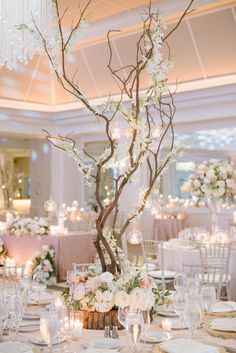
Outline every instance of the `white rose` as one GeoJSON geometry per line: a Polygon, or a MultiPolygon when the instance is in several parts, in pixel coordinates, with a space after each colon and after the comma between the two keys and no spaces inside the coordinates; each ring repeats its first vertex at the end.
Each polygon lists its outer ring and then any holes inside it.
{"type": "Polygon", "coordinates": [[[80,285],[77,285],[74,291],[74,299],[77,300],[81,300],[85,295],[85,289],[83,284],[78,284],[80,285]]]}
{"type": "Polygon", "coordinates": [[[193,184],[195,188],[199,188],[201,185],[200,181],[197,179],[193,181],[193,184]]]}
{"type": "Polygon", "coordinates": [[[224,187],[225,189],[225,182],[222,180],[221,180],[216,183],[218,187],[223,189],[224,187]]]}
{"type": "Polygon", "coordinates": [[[209,184],[210,182],[211,181],[207,178],[204,178],[204,182],[205,184],[209,184]]]}
{"type": "Polygon", "coordinates": [[[109,291],[105,291],[103,292],[99,290],[96,293],[95,299],[98,301],[103,302],[112,302],[113,304],[113,293],[109,291]]]}
{"type": "Polygon", "coordinates": [[[112,282],[114,277],[113,276],[110,272],[105,272],[101,274],[100,277],[101,282],[105,282],[109,283],[112,282]]]}
{"type": "Polygon", "coordinates": [[[224,179],[228,178],[227,177],[227,171],[225,169],[221,169],[220,174],[220,176],[224,179]]]}
{"type": "Polygon", "coordinates": [[[130,297],[126,292],[122,290],[123,291],[119,291],[115,293],[114,298],[114,304],[119,307],[123,307],[131,305],[130,304],[130,297]]]}
{"type": "Polygon", "coordinates": [[[216,178],[215,171],[213,169],[209,169],[206,174],[207,179],[210,181],[217,179],[216,178]]]}
{"type": "Polygon", "coordinates": [[[99,302],[95,304],[96,311],[101,312],[107,312],[111,310],[113,306],[113,304],[108,302],[99,302]]]}

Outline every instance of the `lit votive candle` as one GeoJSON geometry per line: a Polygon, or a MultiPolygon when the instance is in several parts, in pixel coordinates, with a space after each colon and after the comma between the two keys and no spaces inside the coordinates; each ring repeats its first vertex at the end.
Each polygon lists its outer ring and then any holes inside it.
{"type": "Polygon", "coordinates": [[[172,327],[172,324],[170,319],[164,319],[162,322],[162,326],[163,330],[167,331],[167,332],[171,331],[172,327]]]}
{"type": "Polygon", "coordinates": [[[80,340],[82,338],[83,330],[83,322],[79,321],[81,320],[77,320],[73,322],[72,336],[73,340],[80,340]]]}

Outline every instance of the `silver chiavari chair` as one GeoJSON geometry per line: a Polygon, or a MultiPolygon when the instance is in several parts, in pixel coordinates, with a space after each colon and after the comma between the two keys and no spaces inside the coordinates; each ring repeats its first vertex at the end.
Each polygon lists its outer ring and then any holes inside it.
{"type": "MultiPolygon", "coordinates": [[[[231,253],[231,243],[206,243],[204,244],[199,244],[199,248],[202,268],[205,268],[205,271],[208,270],[209,274],[208,276],[204,275],[204,281],[208,281],[210,283],[214,283],[221,282],[221,287],[225,287],[226,295],[226,299],[229,300],[229,286],[231,278],[228,272],[230,255],[231,253]]],[[[221,297],[221,293],[219,293],[219,297],[221,297]]]]}
{"type": "Polygon", "coordinates": [[[146,267],[146,272],[147,270],[148,275],[154,278],[156,283],[162,286],[163,289],[165,289],[167,284],[172,283],[173,283],[175,275],[175,272],[171,271],[165,271],[164,262],[164,256],[163,241],[153,240],[143,240],[141,244],[142,249],[142,253],[146,267]]]}
{"type": "Polygon", "coordinates": [[[79,264],[73,263],[72,266],[72,271],[79,272],[85,272],[95,267],[95,263],[87,263],[79,264]]]}

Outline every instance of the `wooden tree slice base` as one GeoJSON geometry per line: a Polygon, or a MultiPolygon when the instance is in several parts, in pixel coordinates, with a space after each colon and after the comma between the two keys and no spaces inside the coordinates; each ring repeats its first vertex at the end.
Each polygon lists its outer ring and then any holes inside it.
{"type": "Polygon", "coordinates": [[[97,312],[83,311],[83,328],[88,329],[100,330],[104,330],[105,326],[117,326],[119,330],[124,328],[121,325],[118,321],[118,310],[115,310],[115,309],[108,312],[104,313],[97,312]]]}

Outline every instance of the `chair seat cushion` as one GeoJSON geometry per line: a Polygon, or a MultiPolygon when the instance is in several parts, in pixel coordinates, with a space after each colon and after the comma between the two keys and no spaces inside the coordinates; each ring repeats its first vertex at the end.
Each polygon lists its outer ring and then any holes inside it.
{"type": "MultiPolygon", "coordinates": [[[[199,274],[200,281],[203,283],[218,283],[220,280],[220,274],[203,274],[199,274]]],[[[224,274],[223,276],[222,283],[226,283],[230,282],[231,278],[232,277],[228,274],[229,275],[224,274]]]]}
{"type": "MultiPolygon", "coordinates": [[[[162,271],[160,270],[156,270],[158,271],[150,271],[148,272],[149,276],[154,277],[152,278],[162,279],[162,271]]],[[[176,273],[173,271],[163,271],[163,277],[166,279],[174,279],[176,273]]]]}

